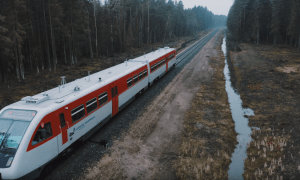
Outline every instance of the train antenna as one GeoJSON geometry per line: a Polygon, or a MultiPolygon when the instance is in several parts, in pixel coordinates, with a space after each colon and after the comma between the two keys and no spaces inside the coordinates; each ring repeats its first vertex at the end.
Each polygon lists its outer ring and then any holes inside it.
{"type": "Polygon", "coordinates": [[[90,80],[90,72],[92,71],[88,71],[88,77],[89,75],[88,83],[90,80]]]}
{"type": "Polygon", "coordinates": [[[61,76],[61,84],[63,87],[64,88],[66,83],[65,76],[61,76]]]}

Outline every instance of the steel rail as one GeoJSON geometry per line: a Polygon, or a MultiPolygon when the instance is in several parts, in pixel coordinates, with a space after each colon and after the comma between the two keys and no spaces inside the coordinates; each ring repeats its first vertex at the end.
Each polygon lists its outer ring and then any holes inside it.
{"type": "Polygon", "coordinates": [[[205,44],[215,35],[218,30],[218,29],[214,30],[213,31],[202,38],[187,48],[179,54],[176,57],[176,65],[182,62],[187,58],[194,55],[200,51],[205,44]]]}

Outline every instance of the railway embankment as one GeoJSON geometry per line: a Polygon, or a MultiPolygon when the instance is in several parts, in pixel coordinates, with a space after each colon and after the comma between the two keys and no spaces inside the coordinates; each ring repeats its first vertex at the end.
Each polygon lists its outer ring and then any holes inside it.
{"type": "Polygon", "coordinates": [[[227,95],[225,88],[225,81],[223,71],[225,64],[225,59],[221,48],[223,33],[219,33],[215,38],[215,43],[208,52],[207,50],[206,59],[210,66],[213,71],[212,75],[202,83],[192,102],[191,108],[186,112],[183,124],[184,126],[182,133],[183,139],[179,149],[180,158],[173,164],[177,171],[177,176],[181,179],[226,179],[231,161],[230,157],[233,152],[237,142],[234,122],[232,119],[230,108],[227,95]]]}
{"type": "Polygon", "coordinates": [[[299,162],[300,156],[299,148],[300,144],[300,133],[299,135],[300,123],[299,119],[300,95],[299,91],[300,85],[300,58],[299,53],[296,48],[280,45],[280,46],[248,44],[244,43],[240,44],[235,44],[230,42],[226,44],[232,44],[226,49],[229,49],[228,56],[230,66],[235,81],[233,84],[241,96],[244,108],[250,108],[254,111],[255,115],[249,117],[249,127],[258,127],[252,130],[252,140],[247,149],[247,157],[245,160],[245,171],[243,175],[244,179],[298,179],[300,176],[300,166],[299,162]]]}
{"type": "MultiPolygon", "coordinates": [[[[210,62],[214,60],[219,55],[215,47],[220,46],[224,29],[218,32],[194,57],[182,62],[160,79],[158,83],[161,83],[171,78],[171,80],[162,90],[156,98],[147,105],[147,107],[130,125],[128,129],[122,134],[121,138],[114,140],[112,145],[108,149],[109,153],[105,154],[98,162],[93,163],[83,179],[176,179],[181,178],[178,173],[177,163],[186,155],[181,154],[181,150],[182,143],[186,141],[184,130],[185,125],[184,120],[187,111],[195,106],[194,101],[196,97],[200,97],[198,93],[200,89],[210,83],[216,70],[210,62]]],[[[210,135],[216,134],[213,128],[210,134],[203,134],[208,142],[212,142],[210,135]]],[[[151,87],[149,91],[153,92],[156,87],[162,88],[156,84],[151,87]]],[[[93,139],[101,139],[96,134],[93,139]]],[[[147,91],[141,98],[147,96],[147,91]]],[[[196,128],[202,125],[194,124],[196,128]]],[[[206,119],[216,118],[207,116],[206,119]]],[[[224,164],[222,164],[218,167],[223,168],[224,164]]],[[[226,110],[230,113],[229,106],[226,110]]],[[[196,137],[201,139],[200,134],[196,137]]],[[[224,89],[224,86],[217,89],[224,89]]],[[[234,132],[234,126],[231,131],[234,132]]],[[[234,143],[231,148],[234,149],[234,143]]],[[[218,64],[218,60],[214,63],[218,64]]],[[[222,67],[220,70],[222,75],[222,67]]],[[[210,145],[206,145],[208,149],[210,145]]],[[[234,135],[233,140],[236,140],[234,135]]]]}

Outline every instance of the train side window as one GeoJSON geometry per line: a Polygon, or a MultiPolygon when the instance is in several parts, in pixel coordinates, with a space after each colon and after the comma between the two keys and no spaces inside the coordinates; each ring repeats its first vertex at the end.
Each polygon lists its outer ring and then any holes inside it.
{"type": "Polygon", "coordinates": [[[175,54],[171,54],[169,57],[169,60],[173,59],[174,55],[175,54]]]}
{"type": "Polygon", "coordinates": [[[154,65],[152,65],[151,68],[151,72],[155,71],[154,70],[154,65]]]}
{"type": "Polygon", "coordinates": [[[165,64],[165,59],[163,59],[163,64],[165,64]]]}
{"type": "Polygon", "coordinates": [[[147,77],[147,70],[144,70],[144,77],[147,77]]]}
{"type": "Polygon", "coordinates": [[[157,64],[154,65],[154,70],[158,69],[157,68],[157,64]]]}
{"type": "Polygon", "coordinates": [[[136,75],[134,75],[133,80],[135,84],[138,80],[138,76],[136,75]]]}
{"type": "Polygon", "coordinates": [[[61,128],[64,128],[66,124],[65,122],[65,118],[64,113],[62,113],[59,115],[61,126],[61,128]]]}
{"type": "Polygon", "coordinates": [[[132,83],[132,78],[129,78],[127,81],[127,86],[128,88],[132,86],[133,82],[132,83]]]}
{"type": "Polygon", "coordinates": [[[115,95],[114,91],[114,88],[111,88],[112,97],[113,99],[115,95]]]}
{"type": "Polygon", "coordinates": [[[32,141],[32,145],[35,145],[49,138],[53,135],[51,126],[51,122],[49,122],[44,124],[44,127],[40,126],[37,131],[32,141]]]}
{"type": "Polygon", "coordinates": [[[94,98],[90,100],[86,103],[87,112],[88,114],[97,108],[97,100],[98,99],[94,98]]]}
{"type": "Polygon", "coordinates": [[[116,85],[115,88],[115,95],[118,95],[118,89],[116,85]]]}
{"type": "Polygon", "coordinates": [[[139,79],[142,80],[143,78],[143,72],[140,72],[139,75],[139,79]]]}
{"type": "Polygon", "coordinates": [[[157,64],[158,67],[160,67],[161,63],[160,65],[160,60],[157,64]]]}
{"type": "Polygon", "coordinates": [[[101,106],[107,102],[108,100],[108,96],[106,91],[105,93],[101,93],[103,94],[99,95],[98,99],[99,101],[99,106],[101,106]]]}
{"type": "Polygon", "coordinates": [[[73,123],[74,123],[80,119],[85,116],[85,112],[84,105],[81,105],[71,111],[71,114],[73,123]]]}

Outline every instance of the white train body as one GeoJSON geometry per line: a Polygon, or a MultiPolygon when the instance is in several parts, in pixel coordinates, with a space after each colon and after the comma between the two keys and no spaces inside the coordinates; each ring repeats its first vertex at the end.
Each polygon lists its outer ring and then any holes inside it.
{"type": "Polygon", "coordinates": [[[176,60],[176,50],[171,48],[166,47],[134,59],[74,81],[31,97],[25,97],[20,101],[3,108],[0,112],[0,179],[33,179],[39,176],[45,166],[61,154],[77,140],[85,140],[117,113],[127,105],[140,93],[145,90],[158,78],[167,72],[171,67],[175,66],[176,60]]]}

